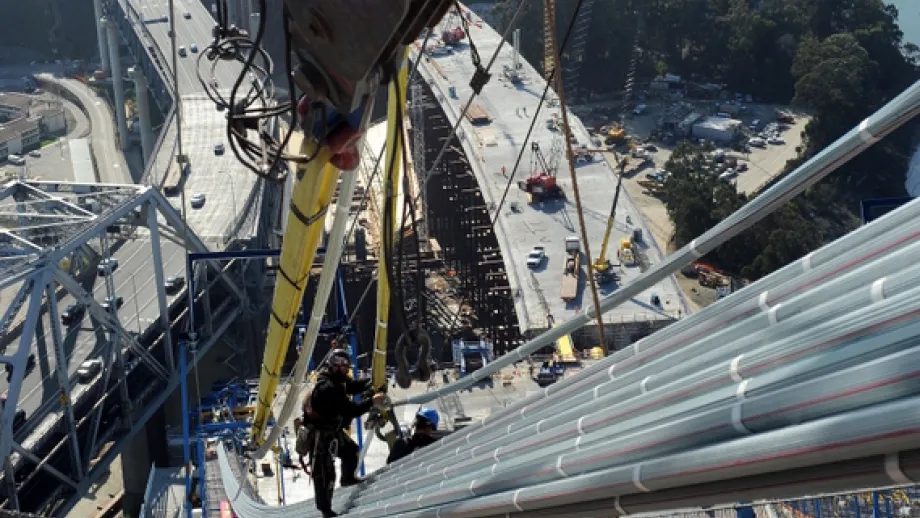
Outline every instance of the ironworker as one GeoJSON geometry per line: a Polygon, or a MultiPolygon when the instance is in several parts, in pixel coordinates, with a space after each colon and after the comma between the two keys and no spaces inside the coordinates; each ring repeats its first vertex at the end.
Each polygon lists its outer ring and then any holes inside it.
{"type": "Polygon", "coordinates": [[[382,405],[386,395],[378,393],[357,403],[349,397],[371,390],[370,379],[351,380],[348,376],[351,365],[350,357],[345,350],[333,349],[325,360],[312,392],[305,398],[303,423],[310,428],[310,470],[314,485],[316,506],[325,518],[338,515],[331,508],[336,473],[334,460],[336,456],[341,460],[342,470],[340,481],[342,488],[363,482],[355,473],[358,467],[359,447],[346,433],[351,421],[367,412],[375,405],[382,405]]]}
{"type": "Polygon", "coordinates": [[[433,435],[437,429],[439,422],[439,414],[434,408],[422,407],[416,414],[413,428],[414,428],[412,436],[407,439],[398,439],[394,442],[387,459],[387,464],[394,462],[410,454],[417,449],[427,446],[433,443],[437,440],[433,435]]]}

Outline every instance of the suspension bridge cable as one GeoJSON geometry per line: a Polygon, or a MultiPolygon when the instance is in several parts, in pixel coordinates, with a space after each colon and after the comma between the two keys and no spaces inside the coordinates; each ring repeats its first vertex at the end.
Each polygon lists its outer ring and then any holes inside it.
{"type": "Polygon", "coordinates": [[[920,113],[920,81],[918,81],[836,141],[793,171],[727,218],[628,284],[602,299],[599,306],[588,308],[578,315],[552,328],[473,373],[435,391],[406,398],[397,404],[416,404],[429,402],[442,395],[467,388],[491,375],[584,326],[593,319],[627,301],[676,272],[767,216],[780,206],[819,181],[861,152],[920,113]]]}

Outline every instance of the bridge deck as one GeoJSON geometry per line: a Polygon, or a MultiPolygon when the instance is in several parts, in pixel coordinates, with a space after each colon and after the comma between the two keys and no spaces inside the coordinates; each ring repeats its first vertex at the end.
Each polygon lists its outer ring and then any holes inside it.
{"type": "MultiPolygon", "coordinates": [[[[547,129],[546,120],[560,109],[543,107],[538,113],[537,108],[545,82],[532,66],[522,60],[523,81],[515,86],[503,76],[502,69],[513,62],[513,49],[509,43],[503,46],[492,70],[492,79],[475,100],[492,118],[489,124],[474,126],[464,119],[462,144],[469,158],[486,202],[494,213],[509,179],[501,173],[504,166],[509,177],[520,147],[527,145],[527,149],[515,177],[515,183],[531,174],[529,142],[524,141],[531,119],[536,116],[537,121],[531,141],[539,143],[549,162],[558,161],[557,178],[567,197],[565,201],[552,200],[529,206],[526,194],[514,184],[502,209],[495,229],[513,290],[522,331],[546,328],[545,315],[550,312],[558,322],[569,318],[592,303],[584,266],[581,277],[579,296],[567,305],[560,296],[564,257],[564,237],[580,234],[577,213],[561,135],[547,129]],[[526,267],[526,255],[536,245],[545,246],[548,258],[540,269],[531,270],[526,267]],[[519,211],[510,210],[513,203],[519,211]]],[[[468,85],[474,70],[467,40],[455,50],[423,61],[422,72],[453,124],[473,91],[468,85]],[[449,94],[451,86],[456,92],[456,99],[449,94]]],[[[616,183],[615,172],[598,156],[595,162],[577,167],[577,175],[591,252],[595,259],[599,253],[616,183]]],[[[607,314],[605,322],[668,318],[686,312],[676,280],[671,278],[607,314]],[[661,298],[662,309],[655,308],[649,303],[653,292],[661,298]]],[[[615,228],[611,237],[612,261],[621,238],[631,235],[633,228],[641,228],[647,241],[653,240],[638,211],[627,195],[619,199],[615,228]]],[[[499,44],[501,36],[486,24],[473,15],[469,35],[486,64],[499,44]]],[[[582,123],[570,114],[574,134],[579,142],[594,147],[582,123]]],[[[639,267],[617,269],[622,284],[628,283],[639,274],[639,267]]],[[[657,246],[653,245],[643,250],[652,265],[662,259],[657,246]]],[[[434,32],[439,35],[448,26],[443,23],[434,32]]],[[[600,294],[610,292],[616,286],[607,286],[600,294]]]]}

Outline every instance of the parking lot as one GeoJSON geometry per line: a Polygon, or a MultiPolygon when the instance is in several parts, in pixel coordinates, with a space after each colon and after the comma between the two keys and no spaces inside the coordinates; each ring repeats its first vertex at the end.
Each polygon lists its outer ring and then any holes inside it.
{"type": "Polygon", "coordinates": [[[5,162],[0,167],[0,177],[19,176],[29,179],[35,179],[53,181],[73,181],[74,177],[67,139],[60,139],[40,149],[40,156],[36,157],[25,154],[25,165],[20,166],[5,162]]]}
{"type": "MultiPolygon", "coordinates": [[[[726,148],[725,157],[733,157],[748,167],[732,179],[739,191],[750,195],[756,192],[782,172],[787,161],[797,156],[797,147],[801,145],[801,134],[810,118],[806,115],[795,113],[795,121],[777,135],[781,144],[766,144],[764,148],[750,147],[743,153],[726,148]]],[[[623,184],[626,191],[645,219],[647,226],[661,249],[666,252],[673,249],[670,243],[673,227],[662,200],[648,192],[638,182],[646,179],[646,175],[663,169],[670,156],[673,146],[654,141],[656,150],[649,155],[652,162],[641,165],[642,160],[631,159],[623,184]]],[[[665,114],[670,104],[645,101],[647,107],[641,115],[633,115],[625,124],[626,134],[641,140],[650,136],[657,128],[657,123],[665,114]]],[[[757,132],[752,132],[749,127],[755,119],[760,121],[759,129],[776,120],[778,109],[786,108],[773,105],[748,104],[734,118],[742,121],[745,134],[744,140],[757,136],[757,132]]],[[[698,309],[716,301],[715,290],[699,286],[697,282],[678,275],[678,280],[691,302],[698,309]]],[[[710,101],[700,102],[682,101],[691,103],[702,113],[712,112],[710,101]]],[[[604,153],[612,168],[616,169],[614,153],[604,153]]]]}

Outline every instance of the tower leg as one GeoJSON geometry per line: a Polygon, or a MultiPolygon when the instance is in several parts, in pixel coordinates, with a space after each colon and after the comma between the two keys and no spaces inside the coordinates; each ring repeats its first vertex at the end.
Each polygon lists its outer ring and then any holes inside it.
{"type": "Polygon", "coordinates": [[[133,78],[135,85],[142,151],[145,166],[150,158],[155,142],[151,125],[151,121],[150,106],[148,94],[148,87],[146,79],[140,69],[133,67],[128,70],[129,75],[133,78]]]}
{"type": "Polygon", "coordinates": [[[107,45],[106,32],[103,20],[103,15],[102,0],[93,0],[94,8],[94,13],[96,22],[97,36],[97,42],[99,49],[101,67],[107,76],[110,72],[110,65],[109,54],[107,45]]]}
{"type": "Polygon", "coordinates": [[[121,68],[117,29],[113,22],[107,19],[102,19],[107,31],[112,83],[114,90],[114,107],[121,150],[127,149],[129,145],[128,133],[126,121],[126,116],[124,104],[125,98],[123,79],[123,72],[121,68]]]}

